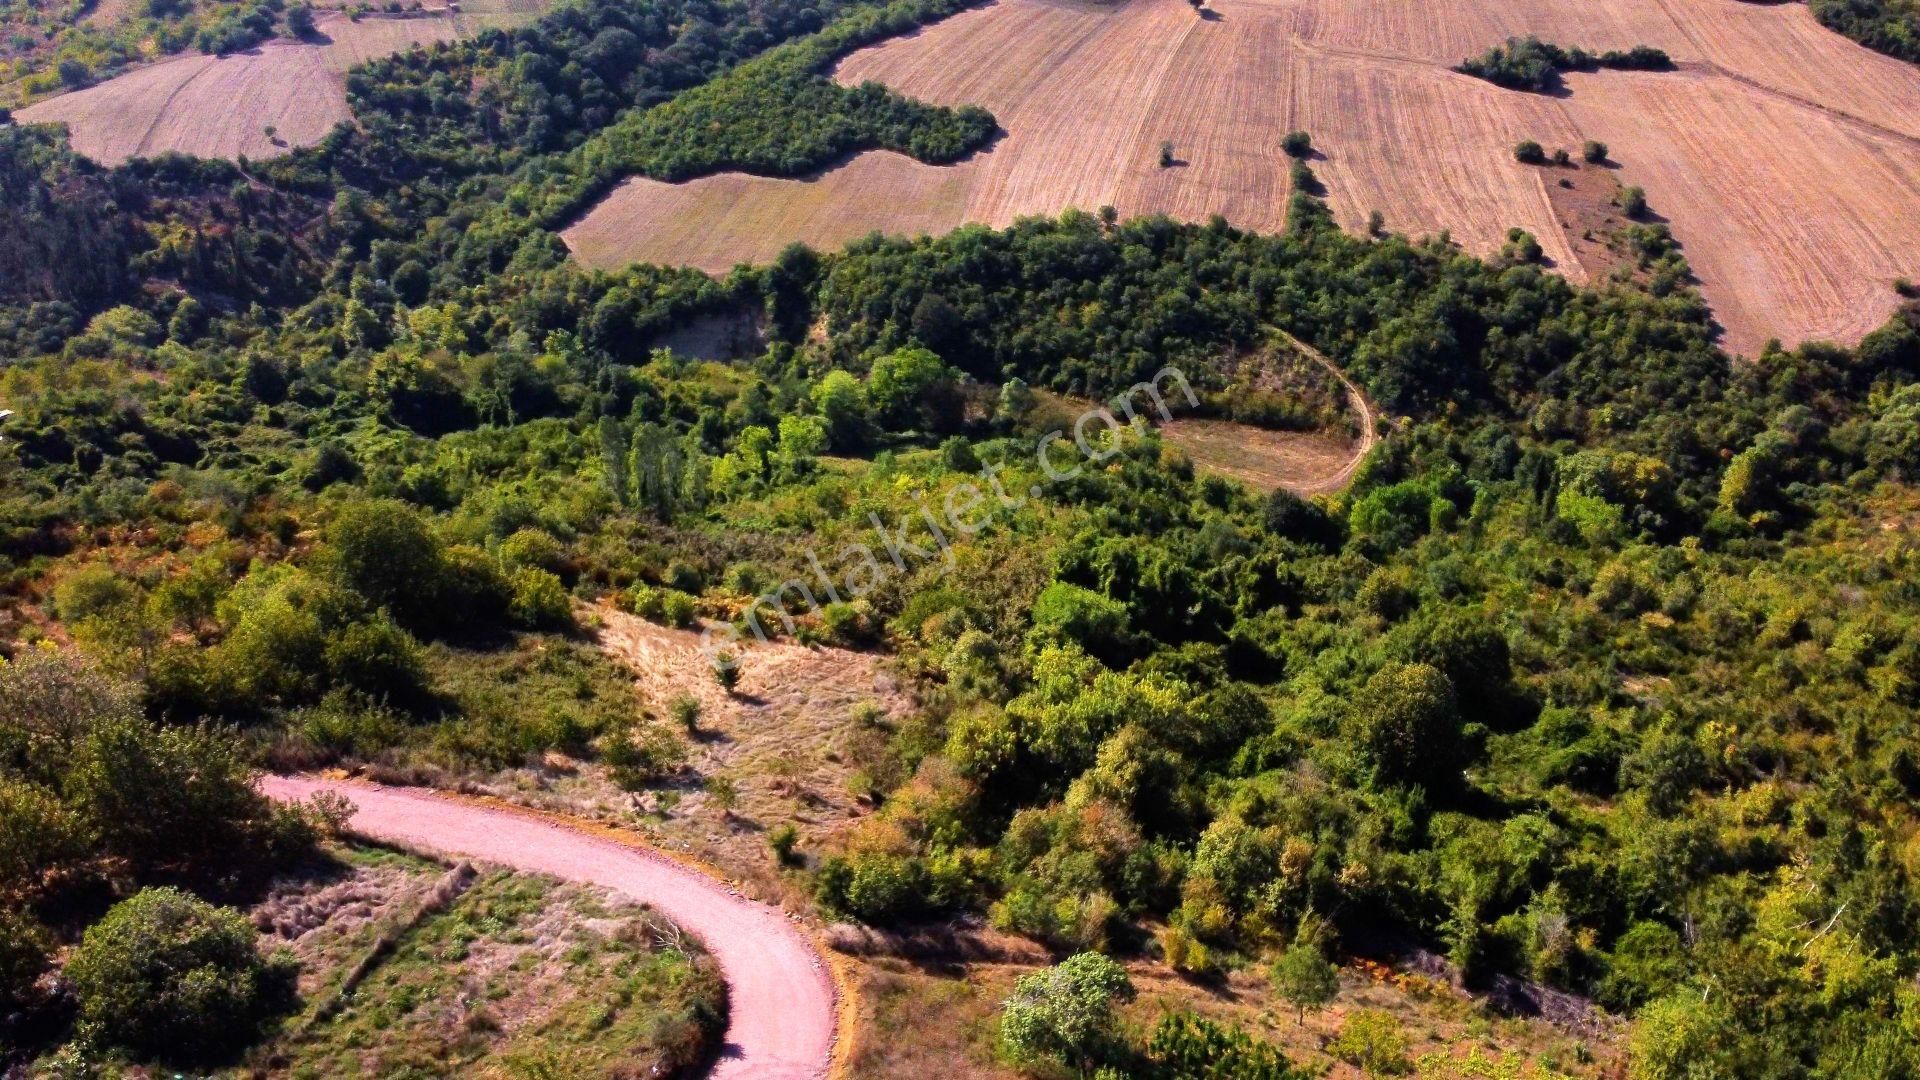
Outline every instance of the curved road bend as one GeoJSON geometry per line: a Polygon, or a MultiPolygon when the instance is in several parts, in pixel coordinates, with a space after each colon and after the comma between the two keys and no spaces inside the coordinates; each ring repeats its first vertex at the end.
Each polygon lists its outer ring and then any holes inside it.
{"type": "Polygon", "coordinates": [[[360,783],[267,775],[260,780],[259,790],[280,801],[304,800],[323,790],[350,799],[356,808],[351,830],[375,839],[605,887],[650,905],[699,939],[716,960],[729,992],[730,1016],[723,1049],[711,1076],[720,1080],[821,1080],[828,1074],[835,1037],[836,991],[824,958],[781,910],[737,895],[723,883],[660,854],[623,845],[531,816],[440,797],[430,792],[360,783]]]}

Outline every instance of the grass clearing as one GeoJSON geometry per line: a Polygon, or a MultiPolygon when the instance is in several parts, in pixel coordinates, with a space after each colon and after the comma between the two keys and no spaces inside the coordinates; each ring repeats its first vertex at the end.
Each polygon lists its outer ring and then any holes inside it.
{"type": "Polygon", "coordinates": [[[646,908],[596,889],[484,867],[463,895],[400,936],[391,951],[333,1016],[319,1015],[350,970],[384,933],[419,910],[447,870],[441,864],[384,849],[357,845],[343,849],[338,872],[284,886],[255,910],[255,919],[302,961],[302,1012],[288,1021],[282,1034],[253,1053],[252,1066],[292,1077],[393,1076],[664,1075],[667,1068],[697,1058],[725,1005],[717,974],[699,946],[646,908]]]}

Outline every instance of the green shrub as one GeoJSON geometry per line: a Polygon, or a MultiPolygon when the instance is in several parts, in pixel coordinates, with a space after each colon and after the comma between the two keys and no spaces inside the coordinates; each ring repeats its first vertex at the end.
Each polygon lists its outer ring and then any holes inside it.
{"type": "Polygon", "coordinates": [[[622,597],[620,606],[633,614],[649,621],[660,622],[664,617],[664,605],[665,591],[645,583],[635,585],[622,597]]]}
{"type": "Polygon", "coordinates": [[[398,703],[411,703],[423,698],[428,680],[420,647],[412,636],[388,620],[376,619],[351,624],[329,638],[324,649],[325,664],[339,682],[349,686],[372,698],[389,700],[398,703]]]}
{"type": "Polygon", "coordinates": [[[1535,165],[1544,164],[1546,160],[1545,151],[1538,142],[1531,140],[1525,140],[1515,145],[1513,152],[1515,159],[1521,163],[1535,165]]]}
{"type": "Polygon", "coordinates": [[[1609,147],[1604,143],[1594,140],[1587,140],[1582,146],[1582,159],[1586,162],[1592,164],[1601,164],[1608,160],[1609,147]]]}
{"type": "Polygon", "coordinates": [[[778,825],[769,833],[768,844],[778,863],[783,866],[794,865],[797,861],[795,854],[795,848],[798,841],[798,831],[791,822],[778,825]]]}
{"type": "Polygon", "coordinates": [[[313,835],[297,813],[277,806],[254,790],[252,771],[237,740],[210,729],[159,727],[136,716],[103,720],[80,743],[63,784],[63,795],[97,848],[123,861],[140,880],[188,878],[223,885],[270,871],[283,860],[308,849],[313,835]]]}
{"type": "Polygon", "coordinates": [[[1327,1044],[1327,1051],[1340,1060],[1356,1066],[1369,1076],[1397,1075],[1411,1071],[1413,1065],[1407,1056],[1408,1041],[1397,1020],[1383,1009],[1362,1008],[1349,1013],[1334,1040],[1327,1044]]]}
{"type": "Polygon", "coordinates": [[[345,503],[327,525],[315,563],[320,576],[365,598],[372,607],[387,609],[406,626],[437,622],[444,564],[441,545],[417,510],[397,500],[367,500],[345,503]]]}
{"type": "Polygon", "coordinates": [[[1016,1061],[1053,1061],[1084,1070],[1105,1056],[1119,1039],[1114,1004],[1132,999],[1135,991],[1123,967],[1099,953],[1080,953],[1051,968],[1022,977],[1004,1006],[1001,1022],[1001,1042],[1016,1061]]]}
{"type": "Polygon", "coordinates": [[[1159,1069],[1154,1075],[1162,1080],[1306,1080],[1314,1073],[1294,1067],[1276,1046],[1255,1039],[1246,1032],[1185,1012],[1165,1014],[1155,1026],[1147,1042],[1146,1054],[1159,1069]]]}
{"type": "Polygon", "coordinates": [[[1283,137],[1282,144],[1283,150],[1287,156],[1297,159],[1305,159],[1311,156],[1313,149],[1310,135],[1304,131],[1295,130],[1289,132],[1283,137]]]}
{"type": "Polygon", "coordinates": [[[1410,782],[1443,787],[1457,780],[1463,746],[1461,723],[1450,681],[1441,672],[1425,664],[1391,664],[1371,676],[1356,701],[1348,731],[1349,738],[1381,786],[1410,782]]]}
{"type": "Polygon", "coordinates": [[[1319,1009],[1332,1002],[1338,990],[1338,970],[1323,954],[1315,943],[1297,940],[1268,970],[1269,980],[1277,996],[1296,1008],[1296,1021],[1301,1024],[1308,1009],[1319,1009]]]}
{"type": "Polygon", "coordinates": [[[255,932],[241,912],[211,906],[176,888],[145,889],[117,905],[87,931],[64,971],[75,987],[83,1029],[102,1042],[140,1057],[185,1062],[214,1061],[255,1039],[266,1022],[291,1004],[291,971],[284,963],[266,961],[257,950],[255,932]]]}
{"type": "Polygon", "coordinates": [[[680,771],[685,764],[687,753],[685,744],[671,732],[655,724],[642,724],[616,732],[604,739],[600,748],[600,761],[609,768],[610,778],[625,791],[640,791],[659,783],[680,771]]]}
{"type": "Polygon", "coordinates": [[[51,789],[0,774],[0,907],[29,904],[39,899],[47,885],[78,866],[87,856],[88,843],[79,819],[51,789]]]}
{"type": "Polygon", "coordinates": [[[679,694],[669,702],[669,712],[677,724],[689,732],[696,729],[702,714],[702,706],[699,699],[689,694],[679,694]]]}
{"type": "Polygon", "coordinates": [[[1126,606],[1118,601],[1079,586],[1057,581],[1048,585],[1034,602],[1032,613],[1033,626],[1037,634],[1074,641],[1098,655],[1111,655],[1125,650],[1130,639],[1126,606]]]}
{"type": "Polygon", "coordinates": [[[1506,43],[1456,66],[1456,71],[1483,79],[1505,88],[1537,92],[1552,91],[1561,85],[1561,71],[1592,71],[1602,68],[1630,70],[1668,70],[1674,67],[1670,58],[1663,50],[1640,45],[1626,51],[1612,50],[1596,55],[1579,48],[1563,48],[1530,35],[1523,38],[1509,38],[1506,43]]]}
{"type": "Polygon", "coordinates": [[[530,567],[523,567],[512,572],[508,579],[511,591],[510,614],[517,624],[533,629],[565,630],[574,626],[571,597],[559,577],[548,571],[530,567]]]}
{"type": "Polygon", "coordinates": [[[826,604],[821,613],[823,629],[830,640],[844,645],[858,646],[870,643],[872,635],[872,628],[870,623],[855,605],[843,602],[826,604]]]}
{"type": "Polygon", "coordinates": [[[12,1008],[29,1004],[36,998],[35,983],[51,965],[53,942],[46,930],[24,910],[0,906],[0,1014],[12,1008]]]}
{"type": "Polygon", "coordinates": [[[660,611],[660,619],[670,626],[683,629],[693,625],[697,615],[697,599],[688,593],[677,589],[665,590],[661,598],[660,611]]]}
{"type": "Polygon", "coordinates": [[[562,544],[548,532],[535,528],[522,528],[499,544],[499,560],[510,569],[529,567],[557,573],[563,569],[565,550],[562,544]]]}

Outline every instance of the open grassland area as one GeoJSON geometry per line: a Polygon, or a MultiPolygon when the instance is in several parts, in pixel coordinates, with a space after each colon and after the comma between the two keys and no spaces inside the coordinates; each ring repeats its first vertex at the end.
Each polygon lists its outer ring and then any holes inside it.
{"type": "Polygon", "coordinates": [[[288,880],[251,913],[269,945],[283,947],[300,961],[301,1010],[246,1065],[250,1076],[663,1076],[702,1057],[706,1035],[700,1018],[724,1015],[724,991],[700,945],[648,909],[602,890],[496,869],[455,868],[379,848],[356,846],[340,851],[341,862],[324,872],[288,880]]]}
{"type": "Polygon", "coordinates": [[[343,78],[350,67],[418,45],[450,40],[488,24],[487,20],[521,17],[503,13],[451,16],[443,12],[406,18],[323,16],[313,41],[272,40],[246,51],[219,57],[195,53],[137,69],[103,83],[37,103],[15,113],[22,123],[66,123],[76,150],[108,165],[171,151],[205,158],[266,157],[317,142],[338,123],[349,118],[343,78]]]}
{"type": "Polygon", "coordinates": [[[645,792],[628,795],[609,779],[605,770],[557,760],[497,778],[482,789],[514,801],[637,827],[653,841],[722,868],[730,878],[749,884],[759,896],[804,901],[804,891],[786,897],[793,884],[769,852],[768,833],[782,823],[796,827],[804,850],[837,843],[872,809],[866,796],[886,779],[889,723],[909,709],[909,701],[875,654],[773,641],[743,650],[740,685],[728,693],[714,680],[697,631],[664,627],[610,608],[595,609],[598,645],[633,680],[642,708],[660,720],[677,724],[686,749],[684,766],[664,775],[645,792]],[[669,716],[689,709],[692,723],[669,716]]]}
{"type": "Polygon", "coordinates": [[[1161,429],[1166,440],[1186,454],[1196,467],[1204,472],[1228,476],[1263,492],[1283,487],[1304,494],[1314,494],[1334,484],[1331,477],[1344,481],[1351,471],[1346,468],[1357,457],[1355,444],[1332,433],[1276,432],[1230,421],[1207,419],[1183,419],[1170,422],[1161,429]]]}
{"type": "Polygon", "coordinates": [[[1919,267],[1920,161],[1920,71],[1823,29],[1801,5],[1748,5],[1721,0],[1635,0],[1598,7],[1555,0],[1421,4],[1390,0],[1216,0],[1203,14],[1176,0],[1096,4],[1057,0],[1002,0],[848,56],[836,74],[848,86],[872,79],[932,104],[986,106],[1001,120],[1006,137],[959,165],[932,168],[895,155],[866,154],[797,182],[728,174],[675,185],[637,179],[624,184],[565,234],[579,260],[596,268],[661,261],[721,272],[740,262],[765,261],[793,239],[831,248],[873,231],[938,234],[968,220],[1004,225],[1021,216],[1111,205],[1128,214],[1160,212],[1195,221],[1217,213],[1244,227],[1270,231],[1282,225],[1289,179],[1280,137],[1295,128],[1313,135],[1316,171],[1341,224],[1358,229],[1377,211],[1388,228],[1418,235],[1446,232],[1476,254],[1497,251],[1512,226],[1534,233],[1548,262],[1577,282],[1590,278],[1551,205],[1555,171],[1516,163],[1511,148],[1525,138],[1576,153],[1587,138],[1609,143],[1623,183],[1642,186],[1676,233],[1736,351],[1752,354],[1769,338],[1858,340],[1897,304],[1889,283],[1919,267]],[[1577,75],[1556,95],[1506,91],[1449,70],[1463,58],[1524,33],[1593,49],[1662,48],[1678,70],[1577,75]]]}
{"type": "MultiPolygon", "coordinates": [[[[1244,971],[1207,981],[1184,979],[1159,963],[1137,961],[1127,966],[1138,996],[1124,1011],[1123,1022],[1147,1030],[1166,1013],[1186,1011],[1243,1028],[1280,1047],[1294,1064],[1333,1080],[1355,1080],[1378,1075],[1405,1075],[1426,1080],[1500,1076],[1528,1080],[1614,1076],[1620,1066],[1618,1049],[1608,1044],[1604,1026],[1581,1031],[1541,1020],[1504,1017],[1445,981],[1358,959],[1342,966],[1334,999],[1325,1007],[1300,1014],[1276,997],[1260,972],[1244,971]],[[1360,1040],[1341,1037],[1348,1027],[1384,1030],[1383,1046],[1362,1068],[1351,1048],[1360,1040]]],[[[862,1080],[913,1080],[930,1075],[977,1080],[1013,1080],[1026,1074],[997,1055],[1000,1005],[1013,991],[1016,980],[1036,967],[1027,963],[960,963],[938,958],[867,957],[854,969],[862,1012],[849,1072],[862,1080]]]]}

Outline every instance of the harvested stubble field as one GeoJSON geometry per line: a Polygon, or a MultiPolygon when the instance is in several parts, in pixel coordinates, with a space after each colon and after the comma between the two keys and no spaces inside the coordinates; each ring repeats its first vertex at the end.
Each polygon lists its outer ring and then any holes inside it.
{"type": "Polygon", "coordinates": [[[249,51],[217,57],[194,53],[142,67],[101,84],[40,102],[14,114],[22,123],[66,123],[76,150],[108,165],[169,150],[209,158],[266,157],[320,141],[336,124],[349,118],[343,76],[350,67],[424,43],[452,40],[461,26],[444,12],[413,18],[364,17],[357,22],[337,13],[322,17],[314,42],[269,41],[249,51]]]}
{"type": "Polygon", "coordinates": [[[1240,226],[1269,231],[1281,225],[1288,182],[1280,135],[1307,129],[1322,155],[1313,163],[1339,221],[1355,229],[1376,209],[1391,228],[1419,235],[1446,231],[1473,252],[1493,252],[1513,225],[1533,231],[1560,272],[1586,279],[1547,197],[1555,173],[1515,163],[1510,148],[1523,138],[1574,151],[1588,137],[1610,143],[1624,183],[1641,185],[1682,242],[1734,350],[1752,354],[1768,337],[1857,339],[1894,309],[1891,280],[1920,268],[1920,71],[1822,29],[1802,5],[1767,6],[1722,0],[1630,0],[1598,6],[1567,0],[1446,0],[1215,0],[1204,17],[1179,0],[1000,0],[917,33],[854,53],[836,73],[848,85],[872,79],[929,102],[991,108],[1008,132],[994,147],[954,167],[929,167],[892,155],[867,154],[802,182],[727,175],[676,185],[630,180],[564,234],[581,262],[605,268],[635,261],[689,264],[715,272],[769,257],[793,239],[830,247],[876,230],[907,235],[1101,205],[1199,220],[1218,212],[1240,226]],[[1669,52],[1680,70],[1574,75],[1557,96],[1504,91],[1448,68],[1514,34],[1596,49],[1650,45],[1669,52]],[[1174,143],[1176,166],[1158,166],[1161,141],[1174,143]]]}

